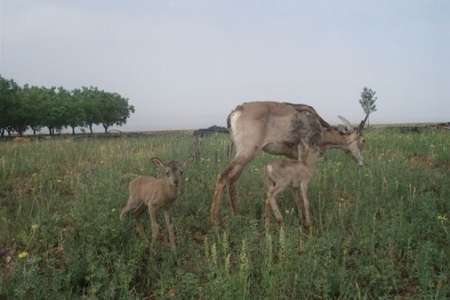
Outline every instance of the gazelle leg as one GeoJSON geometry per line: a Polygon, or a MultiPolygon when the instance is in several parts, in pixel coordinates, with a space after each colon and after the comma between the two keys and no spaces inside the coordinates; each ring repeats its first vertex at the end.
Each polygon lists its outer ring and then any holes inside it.
{"type": "Polygon", "coordinates": [[[212,225],[217,225],[219,217],[220,207],[222,198],[226,183],[224,177],[223,172],[218,178],[216,184],[214,193],[213,198],[211,205],[209,219],[209,224],[212,225]]]}
{"type": "Polygon", "coordinates": [[[307,181],[300,183],[301,190],[301,194],[303,199],[304,215],[304,225],[306,229],[309,229],[311,226],[311,219],[309,201],[307,196],[308,188],[308,183],[307,181]]]}
{"type": "Polygon", "coordinates": [[[228,187],[230,205],[232,213],[232,215],[236,215],[238,213],[239,207],[239,200],[237,194],[236,187],[236,183],[240,176],[243,170],[251,158],[244,158],[246,159],[242,159],[228,175],[227,185],[228,187]]]}
{"type": "MultiPolygon", "coordinates": [[[[228,186],[228,190],[230,206],[232,215],[236,215],[238,213],[239,207],[239,200],[237,196],[236,186],[235,183],[237,181],[230,180],[230,181],[227,186],[228,186]]],[[[238,179],[236,176],[236,180],[238,179]]]]}
{"type": "Polygon", "coordinates": [[[230,162],[228,166],[219,176],[217,181],[213,198],[210,211],[209,222],[212,225],[216,225],[218,221],[219,217],[221,203],[225,186],[228,185],[229,190],[230,204],[233,215],[237,212],[238,207],[238,203],[237,196],[234,183],[235,184],[246,165],[254,156],[254,153],[247,155],[241,155],[235,158],[230,162]]]}
{"type": "Polygon", "coordinates": [[[164,215],[166,226],[168,230],[170,246],[171,246],[172,250],[175,250],[176,248],[175,236],[172,221],[171,223],[171,218],[170,214],[168,210],[164,210],[164,215]]]}

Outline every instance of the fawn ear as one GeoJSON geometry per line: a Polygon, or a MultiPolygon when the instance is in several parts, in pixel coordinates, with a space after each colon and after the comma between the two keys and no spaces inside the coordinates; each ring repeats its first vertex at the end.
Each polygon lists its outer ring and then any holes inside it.
{"type": "Polygon", "coordinates": [[[161,168],[165,167],[164,163],[158,158],[157,157],[153,157],[152,159],[151,157],[151,160],[156,166],[161,168]]]}
{"type": "Polygon", "coordinates": [[[186,159],[188,160],[184,160],[182,164],[182,168],[184,169],[191,164],[193,160],[191,159],[186,159]]]}

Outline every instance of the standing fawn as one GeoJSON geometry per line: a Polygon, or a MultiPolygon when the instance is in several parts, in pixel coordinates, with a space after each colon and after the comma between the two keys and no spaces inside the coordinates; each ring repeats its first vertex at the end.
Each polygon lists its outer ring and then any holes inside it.
{"type": "Polygon", "coordinates": [[[129,183],[129,196],[127,204],[121,211],[120,217],[122,218],[127,212],[132,211],[136,217],[140,216],[144,211],[146,205],[150,217],[152,236],[152,240],[155,241],[158,239],[160,232],[160,227],[157,222],[157,217],[159,209],[163,209],[166,226],[169,234],[170,247],[175,250],[175,237],[169,209],[176,199],[179,191],[179,187],[186,162],[182,163],[175,161],[170,161],[164,164],[159,158],[151,158],[152,162],[163,171],[163,176],[157,178],[149,176],[140,176],[136,178],[129,183]]]}
{"type": "Polygon", "coordinates": [[[299,148],[299,156],[301,152],[304,160],[296,160],[282,159],[271,162],[266,165],[265,170],[266,181],[268,186],[267,197],[265,204],[265,222],[266,230],[269,230],[271,219],[271,210],[277,222],[281,225],[283,222],[283,218],[281,214],[277,203],[276,196],[290,186],[294,189],[296,205],[298,210],[299,219],[303,219],[305,228],[308,229],[311,225],[311,217],[309,213],[309,201],[307,195],[309,181],[313,176],[315,165],[320,155],[320,151],[309,148],[304,154],[299,148]]]}

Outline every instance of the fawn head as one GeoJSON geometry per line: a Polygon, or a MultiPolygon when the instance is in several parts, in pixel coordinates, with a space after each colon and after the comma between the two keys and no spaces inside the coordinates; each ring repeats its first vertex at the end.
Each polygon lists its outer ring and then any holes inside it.
{"type": "Polygon", "coordinates": [[[181,182],[181,178],[183,174],[184,170],[188,163],[188,161],[181,162],[173,160],[169,161],[165,163],[158,158],[155,157],[150,160],[162,171],[163,176],[167,178],[171,184],[176,185],[177,185],[181,182]]]}

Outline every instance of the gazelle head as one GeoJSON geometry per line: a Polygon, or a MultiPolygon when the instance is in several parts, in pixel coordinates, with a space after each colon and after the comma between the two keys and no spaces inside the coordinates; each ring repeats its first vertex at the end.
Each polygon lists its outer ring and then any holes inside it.
{"type": "Polygon", "coordinates": [[[155,157],[150,160],[162,171],[162,173],[167,179],[171,184],[178,186],[178,185],[181,181],[182,176],[185,168],[188,162],[189,161],[180,162],[173,160],[169,161],[166,163],[163,162],[158,158],[155,157]]]}
{"type": "Polygon", "coordinates": [[[362,153],[361,154],[365,141],[362,132],[368,117],[368,113],[358,126],[354,128],[348,120],[341,116],[338,116],[343,123],[344,124],[337,127],[338,131],[344,136],[345,142],[338,147],[350,153],[359,166],[363,166],[364,164],[362,153]]]}

